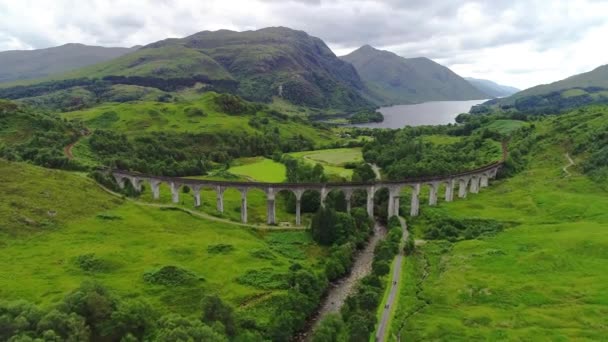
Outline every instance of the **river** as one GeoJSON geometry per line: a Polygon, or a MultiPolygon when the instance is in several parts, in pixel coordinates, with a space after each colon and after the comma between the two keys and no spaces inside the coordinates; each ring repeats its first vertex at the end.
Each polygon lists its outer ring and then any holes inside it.
{"type": "Polygon", "coordinates": [[[356,127],[381,128],[401,128],[407,125],[411,126],[430,125],[437,125],[453,123],[456,116],[461,113],[469,112],[472,106],[488,101],[486,100],[471,100],[467,101],[440,101],[426,102],[418,104],[404,105],[399,105],[387,107],[383,107],[378,110],[384,115],[384,121],[380,123],[371,123],[352,125],[356,127]]]}

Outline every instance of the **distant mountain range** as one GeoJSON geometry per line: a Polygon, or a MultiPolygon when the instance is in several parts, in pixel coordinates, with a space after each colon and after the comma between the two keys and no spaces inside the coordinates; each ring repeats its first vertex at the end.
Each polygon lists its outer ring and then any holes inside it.
{"type": "Polygon", "coordinates": [[[466,80],[479,90],[493,98],[499,97],[503,97],[511,95],[520,91],[519,89],[513,87],[501,85],[489,80],[479,79],[469,77],[465,77],[465,81],[466,80]]]}
{"type": "Polygon", "coordinates": [[[113,59],[134,51],[139,47],[128,48],[92,46],[71,43],[56,47],[34,50],[22,50],[4,51],[0,52],[0,82],[8,82],[20,80],[27,80],[47,77],[50,75],[62,73],[82,67],[113,59]]]}
{"type": "Polygon", "coordinates": [[[388,51],[379,50],[366,45],[341,58],[354,66],[368,87],[371,98],[376,102],[382,104],[403,104],[442,100],[462,100],[485,99],[491,97],[476,88],[461,77],[446,67],[434,62],[427,58],[405,58],[388,51]]]}
{"type": "Polygon", "coordinates": [[[573,108],[588,104],[601,103],[608,103],[608,65],[603,65],[589,72],[572,76],[562,80],[548,84],[536,86],[516,93],[508,97],[492,100],[485,103],[472,109],[472,113],[483,113],[495,110],[527,113],[531,114],[538,113],[558,113],[573,108]]]}
{"type": "MultiPolygon", "coordinates": [[[[383,105],[415,103],[428,101],[485,99],[498,95],[498,89],[507,89],[484,80],[484,89],[478,81],[475,86],[447,68],[426,58],[404,58],[390,52],[378,50],[367,45],[339,59],[323,41],[304,32],[282,27],[272,27],[253,31],[238,32],[226,30],[200,32],[187,37],[166,39],[141,47],[129,48],[106,48],[74,44],[41,50],[0,52],[0,96],[12,99],[26,98],[35,104],[42,95],[45,103],[51,100],[71,103],[74,96],[87,97],[87,103],[102,102],[114,97],[103,96],[98,79],[113,87],[122,84],[170,92],[199,83],[207,89],[235,93],[251,101],[266,102],[282,99],[292,104],[323,110],[354,112],[383,105]]],[[[149,97],[153,92],[139,89],[125,98],[132,100],[141,93],[149,97]]]]}

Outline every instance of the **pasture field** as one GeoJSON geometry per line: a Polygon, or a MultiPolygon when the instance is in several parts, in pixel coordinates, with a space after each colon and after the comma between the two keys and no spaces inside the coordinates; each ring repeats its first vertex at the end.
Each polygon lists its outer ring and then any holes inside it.
{"type": "Polygon", "coordinates": [[[324,166],[325,173],[347,179],[352,178],[353,170],[344,168],[344,164],[351,162],[362,162],[363,160],[360,148],[338,148],[336,149],[330,149],[298,152],[290,153],[291,157],[299,158],[313,165],[318,163],[324,166]]]}
{"type": "Polygon", "coordinates": [[[496,120],[487,126],[487,129],[495,131],[504,136],[508,136],[515,131],[521,128],[530,125],[523,121],[516,120],[512,120],[500,119],[501,120],[496,120]]]}
{"type": "MultiPolygon", "coordinates": [[[[567,177],[560,168],[567,163],[562,147],[548,147],[535,154],[528,169],[510,179],[499,181],[475,195],[469,194],[468,200],[460,200],[434,208],[423,206],[422,211],[448,214],[453,217],[491,219],[509,223],[507,229],[494,235],[452,243],[444,240],[422,241],[415,256],[406,258],[397,310],[393,318],[389,340],[396,341],[399,337],[414,341],[431,340],[602,340],[607,336],[608,295],[605,285],[608,281],[608,210],[608,193],[586,177],[571,169],[574,175],[567,177]]],[[[426,223],[425,219],[414,219],[409,222],[417,238],[421,239],[426,223]]]]}
{"type": "Polygon", "coordinates": [[[263,157],[254,157],[252,158],[241,158],[235,161],[232,166],[228,170],[230,173],[246,177],[252,180],[264,182],[275,182],[277,183],[285,181],[286,174],[285,165],[263,157]]]}
{"type": "Polygon", "coordinates": [[[207,294],[216,294],[258,322],[265,323],[275,308],[273,297],[283,292],[284,285],[275,279],[286,272],[293,262],[314,266],[326,252],[315,244],[306,231],[260,231],[241,227],[226,223],[205,220],[178,210],[142,206],[107,194],[92,181],[78,174],[44,169],[25,164],[0,161],[0,178],[3,186],[0,190],[1,229],[0,252],[3,256],[0,261],[0,300],[26,300],[45,306],[59,302],[69,292],[86,280],[94,280],[106,286],[121,297],[144,298],[163,311],[191,314],[200,312],[200,299],[207,294]],[[180,267],[192,280],[185,284],[167,286],[146,282],[144,274],[168,267],[180,267]]]}

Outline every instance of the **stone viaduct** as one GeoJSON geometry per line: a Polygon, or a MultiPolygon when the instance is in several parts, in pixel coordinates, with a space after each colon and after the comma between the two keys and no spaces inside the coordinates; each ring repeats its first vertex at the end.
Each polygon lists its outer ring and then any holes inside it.
{"type": "Polygon", "coordinates": [[[468,192],[478,193],[480,189],[489,186],[489,179],[495,178],[498,169],[502,166],[502,162],[497,162],[478,169],[451,175],[414,178],[397,181],[380,181],[364,183],[277,183],[217,181],[147,175],[123,170],[110,170],[120,188],[124,188],[126,180],[130,182],[135,190],[141,191],[143,182],[149,183],[154,199],[158,199],[160,194],[160,184],[165,183],[170,187],[174,204],[179,202],[180,187],[188,186],[194,194],[194,205],[197,207],[201,205],[200,189],[207,188],[215,189],[217,210],[222,213],[224,209],[223,195],[226,189],[237,189],[241,194],[241,221],[247,223],[247,192],[252,189],[260,189],[265,192],[267,199],[267,224],[276,224],[275,203],[275,196],[282,191],[290,191],[296,196],[296,225],[301,225],[301,198],[305,191],[313,190],[320,192],[322,207],[329,192],[336,190],[344,192],[348,213],[351,208],[351,197],[356,190],[364,190],[367,195],[367,211],[370,217],[374,217],[374,197],[377,190],[389,189],[388,216],[398,215],[401,190],[408,187],[412,189],[411,196],[410,215],[415,216],[419,215],[420,202],[419,198],[422,186],[429,185],[429,206],[437,205],[439,188],[441,184],[445,184],[445,202],[451,202],[454,198],[454,191],[458,186],[458,198],[466,198],[468,192]]]}

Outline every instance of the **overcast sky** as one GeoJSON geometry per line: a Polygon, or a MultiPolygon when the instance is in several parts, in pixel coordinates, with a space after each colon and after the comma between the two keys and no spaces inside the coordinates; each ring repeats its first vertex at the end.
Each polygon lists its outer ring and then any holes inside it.
{"type": "Polygon", "coordinates": [[[489,79],[504,84],[524,88],[561,79],[608,63],[608,1],[600,0],[488,0],[468,1],[446,0],[391,0],[377,1],[355,0],[79,0],[0,0],[0,50],[45,48],[71,42],[108,46],[129,46],[148,43],[169,37],[182,37],[199,31],[220,29],[251,30],[271,26],[285,26],[305,31],[324,40],[337,55],[343,55],[365,44],[392,51],[404,57],[425,56],[449,67],[460,75],[489,79]]]}

